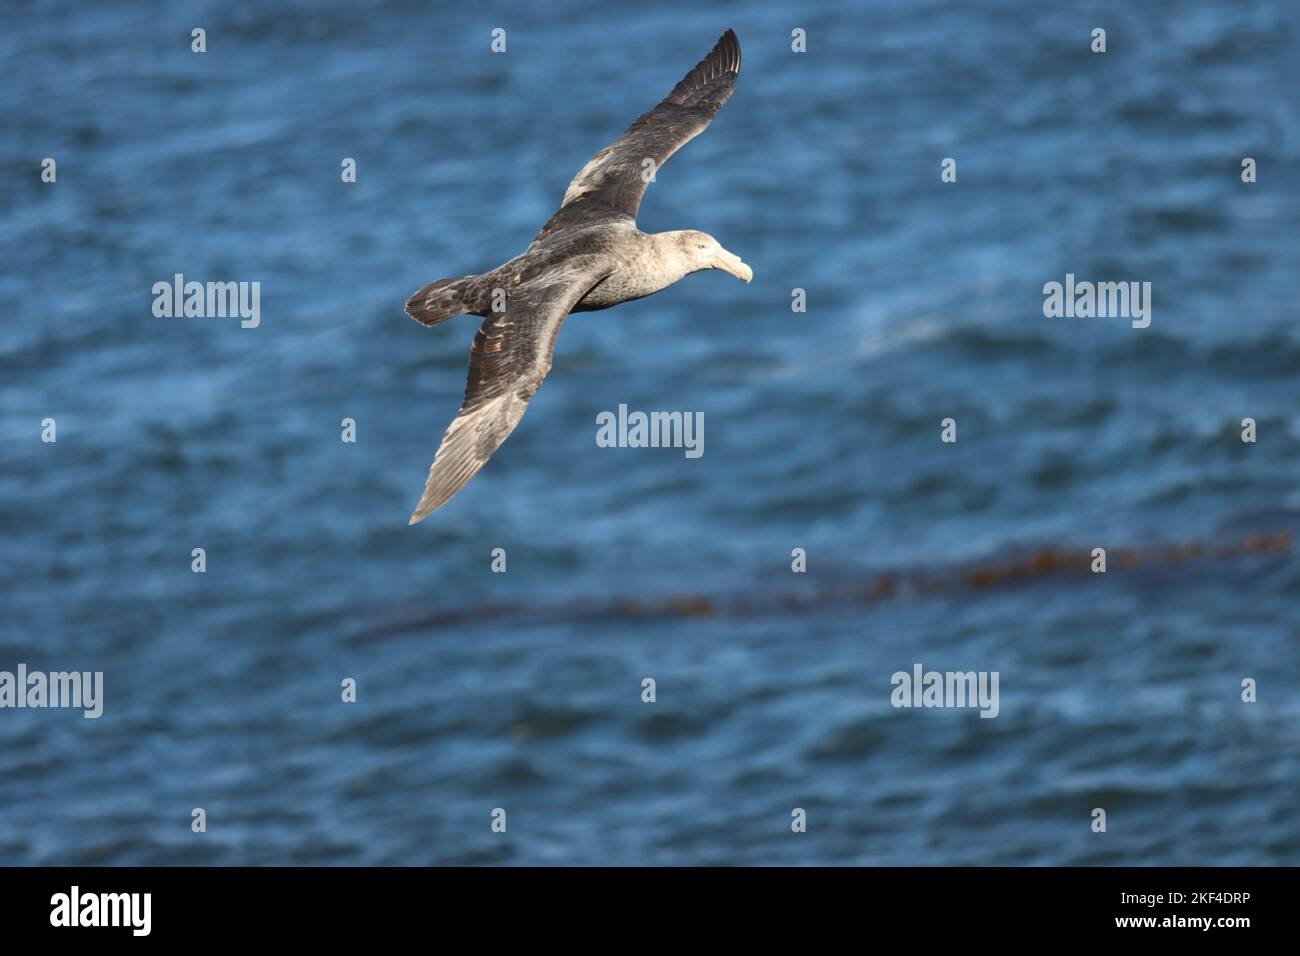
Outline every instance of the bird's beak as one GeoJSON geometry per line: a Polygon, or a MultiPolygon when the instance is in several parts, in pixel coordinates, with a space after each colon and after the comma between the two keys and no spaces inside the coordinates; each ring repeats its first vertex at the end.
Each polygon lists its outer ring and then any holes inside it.
{"type": "Polygon", "coordinates": [[[753,278],[753,270],[737,256],[720,247],[714,257],[714,268],[721,269],[725,271],[748,284],[753,278]]]}

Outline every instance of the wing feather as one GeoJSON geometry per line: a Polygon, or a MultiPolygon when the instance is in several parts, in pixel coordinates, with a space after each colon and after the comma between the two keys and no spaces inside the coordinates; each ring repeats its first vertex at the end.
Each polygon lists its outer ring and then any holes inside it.
{"type": "Polygon", "coordinates": [[[740,67],[741,58],[739,42],[734,32],[728,29],[707,56],[691,70],[657,106],[641,116],[614,142],[596,154],[577,175],[568,187],[557,219],[562,218],[566,210],[581,204],[597,204],[635,218],[647,184],[646,169],[657,171],[676,151],[706,128],[732,94],[740,67]]]}
{"type": "Polygon", "coordinates": [[[508,296],[505,311],[488,315],[476,335],[471,351],[464,399],[459,413],[447,429],[429,471],[423,494],[410,519],[413,525],[444,504],[472,479],[520,422],[528,404],[550,370],[556,338],[566,316],[582,297],[613,270],[612,262],[604,255],[580,255],[540,278],[520,285],[508,296]]]}

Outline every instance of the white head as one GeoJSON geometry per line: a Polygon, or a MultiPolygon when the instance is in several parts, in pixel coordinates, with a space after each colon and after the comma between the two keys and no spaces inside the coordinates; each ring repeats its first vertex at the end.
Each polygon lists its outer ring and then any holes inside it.
{"type": "Polygon", "coordinates": [[[713,269],[721,269],[748,283],[753,277],[752,269],[737,256],[724,249],[716,239],[706,233],[694,230],[682,230],[670,233],[675,242],[678,258],[683,260],[688,264],[687,272],[692,272],[713,269]]]}

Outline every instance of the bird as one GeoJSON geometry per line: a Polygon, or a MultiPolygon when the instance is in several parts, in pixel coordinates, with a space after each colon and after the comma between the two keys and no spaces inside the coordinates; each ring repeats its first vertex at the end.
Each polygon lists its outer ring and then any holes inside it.
{"type": "Polygon", "coordinates": [[[562,203],[522,254],[485,273],[437,280],[422,287],[407,300],[404,310],[419,323],[430,327],[466,313],[484,318],[473,342],[463,403],[443,437],[430,468],[423,493],[408,522],[413,525],[446,503],[475,476],[514,429],[551,367],[555,343],[564,320],[569,313],[600,310],[657,293],[691,273],[717,268],[750,283],[753,269],[708,234],[694,229],[645,234],[637,228],[636,218],[643,195],[655,172],[681,147],[704,130],[731,96],[740,70],[741,52],[736,33],[728,28],[710,52],[667,95],[585,165],[567,187],[562,203]]]}

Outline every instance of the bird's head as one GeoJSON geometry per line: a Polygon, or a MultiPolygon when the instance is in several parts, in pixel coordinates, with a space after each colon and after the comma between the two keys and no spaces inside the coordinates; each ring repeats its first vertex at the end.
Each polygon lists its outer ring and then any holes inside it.
{"type": "Polygon", "coordinates": [[[709,234],[694,230],[685,230],[675,234],[684,259],[691,265],[690,271],[700,271],[710,269],[720,269],[748,283],[752,280],[753,274],[752,269],[737,256],[723,248],[717,240],[709,234]]]}

